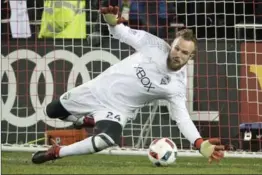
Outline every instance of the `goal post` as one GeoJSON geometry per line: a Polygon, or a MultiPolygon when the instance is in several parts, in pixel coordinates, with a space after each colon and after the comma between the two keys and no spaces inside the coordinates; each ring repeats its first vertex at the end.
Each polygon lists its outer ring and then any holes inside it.
{"type": "MultiPolygon", "coordinates": [[[[192,29],[198,38],[198,51],[194,60],[190,60],[187,69],[188,82],[187,87],[187,107],[190,115],[198,130],[204,138],[218,137],[227,147],[226,157],[237,157],[246,158],[251,157],[262,158],[262,145],[260,131],[262,111],[262,40],[260,36],[262,29],[262,24],[257,23],[255,19],[256,15],[253,8],[262,4],[256,1],[222,1],[208,0],[200,1],[194,0],[188,1],[168,0],[163,4],[161,0],[140,0],[146,8],[143,18],[149,21],[145,24],[138,23],[136,18],[130,16],[130,27],[146,30],[170,42],[174,39],[175,34],[179,29],[186,28],[192,29]],[[251,140],[246,139],[251,130],[251,140]]],[[[85,9],[87,20],[87,37],[83,39],[57,39],[49,38],[39,39],[37,35],[39,31],[42,8],[35,4],[28,4],[28,10],[32,36],[28,38],[12,38],[10,27],[10,8],[8,3],[2,7],[3,17],[1,23],[1,104],[1,143],[2,151],[17,151],[34,152],[38,150],[45,150],[50,147],[50,138],[57,142],[64,144],[82,139],[93,134],[93,129],[86,129],[79,131],[74,130],[71,123],[50,119],[44,115],[43,110],[46,104],[57,98],[64,92],[76,86],[94,78],[110,66],[117,63],[134,52],[132,48],[110,37],[104,30],[105,24],[101,22],[101,16],[97,15],[98,9],[93,8],[90,0],[85,9]],[[52,137],[48,134],[53,132],[61,134],[52,137]]],[[[146,155],[148,146],[155,138],[168,137],[178,145],[179,156],[202,156],[192,146],[179,131],[175,121],[170,120],[169,105],[165,100],[152,102],[136,112],[136,119],[127,124],[122,134],[120,147],[114,147],[103,151],[98,154],[129,155],[146,155]]]]}

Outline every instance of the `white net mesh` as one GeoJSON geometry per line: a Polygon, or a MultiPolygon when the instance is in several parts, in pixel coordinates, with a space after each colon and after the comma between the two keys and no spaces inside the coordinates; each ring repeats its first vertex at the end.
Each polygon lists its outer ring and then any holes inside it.
{"type": "MultiPolygon", "coordinates": [[[[185,27],[193,29],[199,41],[199,50],[196,59],[191,61],[188,68],[188,100],[187,107],[192,118],[203,137],[220,137],[223,143],[234,149],[257,151],[261,150],[261,141],[255,137],[261,135],[259,126],[254,128],[255,132],[251,141],[243,142],[243,133],[240,129],[240,124],[250,122],[260,122],[262,108],[261,103],[262,98],[261,93],[262,84],[261,61],[261,19],[259,15],[262,3],[254,1],[214,1],[210,0],[200,1],[177,1],[134,1],[132,9],[144,3],[145,11],[139,13],[140,23],[137,19],[137,12],[130,12],[130,27],[146,30],[167,40],[172,41],[177,30],[185,27]],[[147,24],[142,20],[148,20],[147,24]]],[[[44,106],[58,97],[64,92],[99,75],[102,71],[133,53],[133,49],[126,45],[109,37],[105,24],[101,21],[101,17],[97,14],[97,10],[101,3],[96,4],[92,1],[86,1],[87,38],[81,39],[39,39],[38,37],[41,15],[43,11],[43,4],[32,3],[28,2],[28,10],[32,34],[31,38],[13,38],[9,27],[10,7],[8,3],[2,6],[2,18],[1,97],[1,140],[3,144],[28,144],[43,145],[47,143],[46,131],[67,130],[73,133],[71,124],[56,120],[52,120],[44,117],[43,110],[44,106]]],[[[181,150],[192,150],[191,144],[181,135],[175,123],[169,119],[168,104],[163,101],[156,101],[141,109],[137,114],[137,118],[125,127],[120,147],[141,148],[146,148],[153,139],[161,137],[167,137],[172,138],[181,150]]],[[[92,134],[92,130],[88,129],[88,135],[92,134]]]]}

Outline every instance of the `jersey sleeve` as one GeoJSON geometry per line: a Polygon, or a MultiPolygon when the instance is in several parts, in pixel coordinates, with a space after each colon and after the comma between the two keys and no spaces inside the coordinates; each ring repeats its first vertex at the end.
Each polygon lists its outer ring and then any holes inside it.
{"type": "Polygon", "coordinates": [[[119,42],[123,42],[129,45],[138,51],[146,51],[143,53],[152,54],[156,54],[155,52],[151,52],[148,50],[156,50],[159,52],[166,53],[170,47],[165,41],[160,38],[149,33],[143,30],[136,30],[122,24],[117,24],[119,25],[113,26],[108,25],[110,34],[114,36],[112,37],[121,41],[119,42]]]}
{"type": "Polygon", "coordinates": [[[171,106],[170,110],[171,116],[170,116],[172,120],[175,120],[180,131],[185,137],[185,138],[189,140],[191,144],[195,144],[193,143],[199,138],[201,138],[200,134],[197,129],[192,120],[191,119],[186,106],[186,99],[184,95],[178,95],[171,97],[169,100],[171,106]]]}

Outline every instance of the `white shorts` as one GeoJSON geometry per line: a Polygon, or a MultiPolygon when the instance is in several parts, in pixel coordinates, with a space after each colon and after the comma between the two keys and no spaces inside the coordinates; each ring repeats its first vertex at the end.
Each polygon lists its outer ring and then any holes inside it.
{"type": "Polygon", "coordinates": [[[127,115],[122,114],[119,112],[115,110],[110,109],[101,104],[91,92],[89,88],[87,83],[86,83],[72,89],[65,93],[61,95],[60,99],[61,103],[66,110],[73,115],[77,117],[81,117],[84,115],[90,115],[94,117],[95,122],[102,120],[109,120],[114,121],[120,123],[123,129],[128,121],[128,119],[127,115]]]}

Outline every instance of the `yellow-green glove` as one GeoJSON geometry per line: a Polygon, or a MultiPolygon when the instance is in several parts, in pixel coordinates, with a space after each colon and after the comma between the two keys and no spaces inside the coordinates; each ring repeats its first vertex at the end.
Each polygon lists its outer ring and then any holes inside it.
{"type": "Polygon", "coordinates": [[[204,141],[202,138],[200,138],[195,141],[195,146],[200,152],[204,157],[208,158],[209,163],[210,163],[215,160],[215,161],[219,162],[223,157],[224,159],[224,152],[225,148],[224,145],[220,145],[220,140],[216,138],[212,138],[204,141]]]}
{"type": "Polygon", "coordinates": [[[121,23],[126,21],[119,13],[119,7],[117,6],[111,7],[113,6],[109,6],[109,7],[102,8],[100,9],[100,13],[104,15],[103,16],[104,19],[109,25],[114,26],[121,23]]]}

